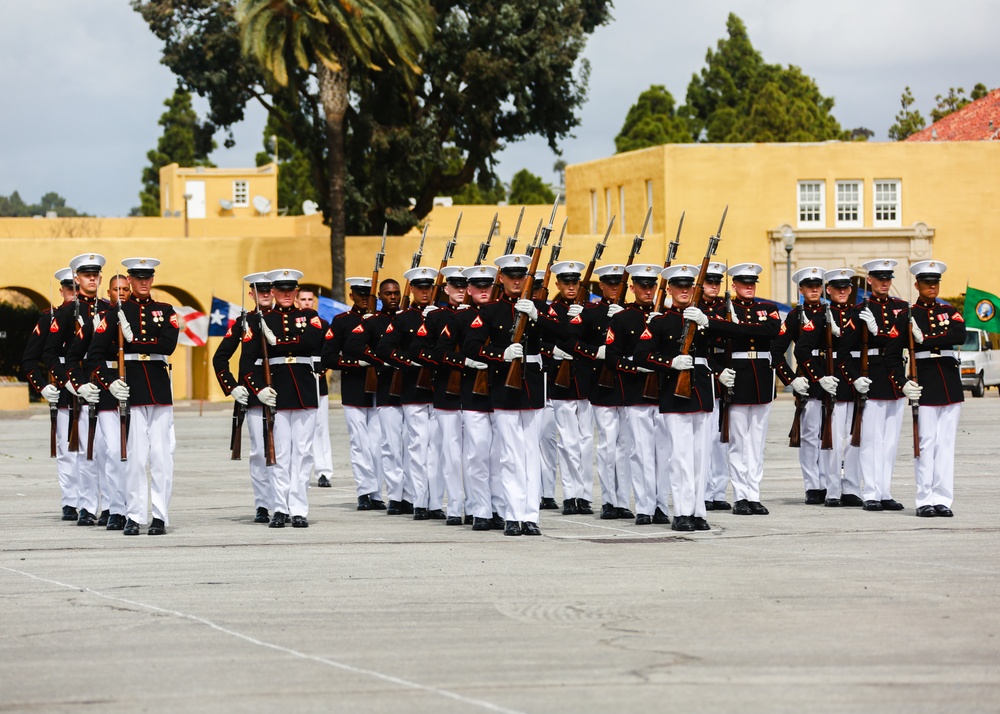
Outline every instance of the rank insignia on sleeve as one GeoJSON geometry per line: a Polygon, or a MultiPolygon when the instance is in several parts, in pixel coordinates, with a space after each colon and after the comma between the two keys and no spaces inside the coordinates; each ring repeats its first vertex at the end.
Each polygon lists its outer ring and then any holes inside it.
{"type": "Polygon", "coordinates": [[[653,337],[647,326],[640,336],[640,340],[645,340],[652,339],[652,336],[653,337]]]}
{"type": "Polygon", "coordinates": [[[102,318],[100,322],[95,331],[97,333],[103,333],[107,328],[107,323],[105,318],[102,318]]]}
{"type": "Polygon", "coordinates": [[[615,336],[612,330],[609,328],[607,332],[607,336],[606,339],[605,344],[611,344],[615,341],[615,336]]]}
{"type": "Polygon", "coordinates": [[[393,332],[394,328],[392,323],[391,323],[386,327],[385,334],[389,334],[393,332]]]}
{"type": "Polygon", "coordinates": [[[230,326],[227,330],[227,331],[224,337],[227,338],[228,338],[232,336],[232,326],[230,326]]]}
{"type": "MultiPolygon", "coordinates": [[[[325,334],[325,339],[328,340],[333,339],[334,335],[332,330],[332,326],[331,328],[328,328],[325,334]]],[[[358,331],[359,330],[355,329],[354,332],[358,331]]],[[[359,326],[357,327],[360,327],[360,323],[359,326]]]]}
{"type": "MultiPolygon", "coordinates": [[[[356,327],[352,329],[352,333],[364,333],[363,323],[359,323],[356,327]]],[[[332,328],[331,331],[328,331],[332,333],[332,328]]]]}
{"type": "Polygon", "coordinates": [[[253,334],[252,330],[249,325],[247,325],[242,340],[244,342],[249,342],[253,338],[253,334]]]}
{"type": "Polygon", "coordinates": [[[960,313],[956,312],[952,315],[951,319],[958,322],[964,322],[964,318],[963,317],[960,313]]]}
{"type": "Polygon", "coordinates": [[[35,329],[34,327],[33,334],[36,335],[40,335],[40,330],[38,325],[36,323],[35,329]]]}
{"type": "Polygon", "coordinates": [[[772,311],[768,316],[774,319],[780,319],[780,314],[776,311],[772,311]]]}
{"type": "Polygon", "coordinates": [[[812,331],[816,328],[811,320],[809,320],[802,326],[802,330],[805,331],[812,331]]]}
{"type": "Polygon", "coordinates": [[[314,327],[318,329],[322,329],[322,324],[321,319],[317,316],[313,316],[310,320],[310,324],[314,327]]]}
{"type": "Polygon", "coordinates": [[[558,313],[555,311],[554,306],[550,305],[548,311],[548,315],[555,318],[558,318],[558,313]]]}
{"type": "Polygon", "coordinates": [[[891,338],[895,338],[899,336],[899,332],[897,328],[894,324],[891,330],[887,335],[891,338]]]}
{"type": "Polygon", "coordinates": [[[780,327],[779,334],[780,335],[784,335],[787,330],[787,326],[785,322],[783,321],[780,327]]]}
{"type": "Polygon", "coordinates": [[[581,315],[577,315],[569,320],[570,324],[580,324],[582,323],[582,319],[581,315]]]}
{"type": "Polygon", "coordinates": [[[478,314],[470,325],[470,328],[477,328],[482,327],[484,323],[482,322],[481,318],[478,314]]]}
{"type": "Polygon", "coordinates": [[[428,332],[426,328],[426,325],[422,323],[416,332],[416,336],[424,337],[428,335],[428,332]]]}
{"type": "Polygon", "coordinates": [[[442,329],[441,333],[441,337],[442,336],[452,337],[449,329],[447,325],[442,329]]]}
{"type": "Polygon", "coordinates": [[[178,318],[176,313],[171,313],[169,320],[171,325],[175,328],[179,328],[179,323],[178,318]]]}
{"type": "Polygon", "coordinates": [[[54,319],[50,323],[50,332],[53,333],[57,333],[59,332],[59,328],[57,323],[54,319]]]}

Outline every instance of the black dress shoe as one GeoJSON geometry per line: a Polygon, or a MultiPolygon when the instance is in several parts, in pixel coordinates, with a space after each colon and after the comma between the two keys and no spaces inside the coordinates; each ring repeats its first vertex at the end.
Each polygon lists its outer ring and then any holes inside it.
{"type": "Polygon", "coordinates": [[[108,530],[124,530],[126,520],[124,516],[120,514],[110,514],[106,528],[108,530]]]}
{"type": "Polygon", "coordinates": [[[288,518],[287,514],[280,512],[276,511],[273,515],[271,521],[269,525],[270,528],[284,528],[288,518]]]}
{"type": "Polygon", "coordinates": [[[843,507],[864,507],[864,500],[859,496],[854,494],[842,494],[840,501],[843,507]]]}
{"type": "Polygon", "coordinates": [[[934,505],[933,507],[937,515],[941,517],[954,517],[953,511],[948,507],[940,504],[938,505],[934,505]]]}
{"type": "Polygon", "coordinates": [[[705,518],[699,517],[693,517],[692,519],[694,526],[695,530],[702,531],[707,531],[711,530],[711,526],[708,523],[705,518]]]}
{"type": "Polygon", "coordinates": [[[432,509],[428,511],[428,515],[430,519],[439,520],[445,520],[447,517],[446,513],[441,509],[432,509]]]}
{"type": "Polygon", "coordinates": [[[431,518],[426,508],[418,507],[413,510],[413,520],[427,520],[431,518]]]}
{"type": "Polygon", "coordinates": [[[362,495],[357,497],[357,503],[356,510],[361,511],[367,511],[372,510],[372,503],[370,497],[367,495],[362,495]]]}
{"type": "Polygon", "coordinates": [[[916,516],[921,517],[935,517],[938,515],[934,507],[930,505],[925,505],[916,508],[916,516]]]}
{"type": "Polygon", "coordinates": [[[642,525],[650,525],[652,522],[652,517],[649,515],[639,513],[635,518],[635,525],[639,526],[642,525]]]}
{"type": "Polygon", "coordinates": [[[769,510],[760,502],[747,501],[752,515],[769,515],[769,510]]]}
{"type": "Polygon", "coordinates": [[[369,495],[372,510],[376,510],[383,511],[387,510],[385,502],[380,498],[376,498],[369,495]]]}
{"type": "Polygon", "coordinates": [[[445,525],[448,526],[459,526],[463,525],[463,518],[460,516],[450,516],[446,518],[445,525]]]}
{"type": "Polygon", "coordinates": [[[414,507],[412,503],[404,499],[398,502],[399,506],[400,513],[406,515],[410,515],[414,514],[414,507]]]}
{"type": "Polygon", "coordinates": [[[78,518],[77,508],[68,505],[62,507],[62,515],[61,520],[66,521],[76,521],[78,518]]]}
{"type": "Polygon", "coordinates": [[[675,531],[694,531],[696,527],[691,516],[675,516],[672,524],[671,529],[675,531]]]}
{"type": "Polygon", "coordinates": [[[548,497],[541,499],[540,508],[542,510],[558,510],[559,508],[558,504],[554,498],[548,497]]]}
{"type": "Polygon", "coordinates": [[[474,517],[471,515],[465,515],[464,518],[464,524],[467,525],[472,525],[474,522],[474,517]]]}
{"type": "Polygon", "coordinates": [[[752,512],[750,508],[749,501],[745,499],[738,499],[733,506],[732,513],[735,515],[752,515],[752,512]]]}
{"type": "Polygon", "coordinates": [[[712,501],[714,509],[712,510],[721,511],[730,511],[732,507],[727,501],[723,500],[712,501]]]}
{"type": "Polygon", "coordinates": [[[825,497],[825,490],[813,489],[807,489],[805,492],[805,504],[810,505],[820,505],[824,503],[825,497]]]}
{"type": "Polygon", "coordinates": [[[562,515],[575,515],[579,513],[577,507],[577,503],[576,499],[567,499],[563,501],[563,506],[562,515]]]}
{"type": "Polygon", "coordinates": [[[257,507],[254,520],[254,523],[263,524],[269,523],[270,519],[268,510],[263,507],[257,507]]]}
{"type": "Polygon", "coordinates": [[[386,512],[387,515],[400,515],[400,502],[398,501],[390,500],[387,507],[386,512]]]}
{"type": "Polygon", "coordinates": [[[161,519],[153,518],[146,533],[151,536],[162,535],[166,533],[164,521],[161,519]]]}
{"type": "Polygon", "coordinates": [[[533,522],[522,522],[521,527],[522,534],[526,536],[539,536],[543,534],[537,524],[533,522]]]}
{"type": "Polygon", "coordinates": [[[826,498],[824,504],[827,507],[841,507],[842,503],[841,499],[837,498],[826,498]]]}
{"type": "Polygon", "coordinates": [[[617,507],[616,512],[617,518],[622,519],[632,519],[635,515],[627,508],[621,507],[617,507]]]}
{"type": "Polygon", "coordinates": [[[863,509],[866,511],[884,511],[883,506],[881,502],[876,500],[866,500],[863,504],[863,509]]]}
{"type": "Polygon", "coordinates": [[[127,519],[123,529],[123,534],[127,536],[134,536],[139,535],[140,527],[139,529],[139,524],[131,519],[127,519]]]}
{"type": "Polygon", "coordinates": [[[292,516],[291,523],[293,528],[308,528],[309,524],[307,518],[303,516],[298,515],[292,516]]]}
{"type": "Polygon", "coordinates": [[[326,476],[321,474],[318,478],[317,482],[317,486],[327,488],[331,487],[331,483],[326,476]]]}
{"type": "Polygon", "coordinates": [[[665,513],[658,507],[657,507],[652,518],[652,522],[655,524],[669,524],[670,522],[669,516],[665,513]]]}
{"type": "Polygon", "coordinates": [[[522,534],[520,523],[516,521],[506,521],[504,529],[504,536],[521,536],[522,534]]]}
{"type": "Polygon", "coordinates": [[[77,522],[77,526],[94,526],[96,522],[95,516],[85,509],[80,509],[77,522]]]}
{"type": "Polygon", "coordinates": [[[712,501],[706,501],[704,502],[706,510],[707,511],[713,511],[714,509],[714,502],[712,501]]]}
{"type": "Polygon", "coordinates": [[[493,512],[490,522],[492,528],[497,530],[501,530],[505,528],[506,522],[497,512],[493,512]]]}
{"type": "Polygon", "coordinates": [[[107,526],[110,516],[110,511],[107,509],[101,511],[101,513],[97,521],[97,526],[107,526]]]}
{"type": "Polygon", "coordinates": [[[492,525],[490,519],[475,517],[473,518],[472,531],[488,531],[492,529],[492,525]]]}
{"type": "Polygon", "coordinates": [[[600,516],[600,519],[604,520],[617,519],[618,517],[617,511],[616,507],[609,503],[606,503],[602,505],[600,516]]]}
{"type": "Polygon", "coordinates": [[[579,514],[590,515],[594,513],[590,501],[583,499],[576,499],[577,510],[579,514]]]}
{"type": "Polygon", "coordinates": [[[893,499],[885,499],[880,502],[884,510],[895,511],[904,510],[905,506],[899,502],[893,499]]]}

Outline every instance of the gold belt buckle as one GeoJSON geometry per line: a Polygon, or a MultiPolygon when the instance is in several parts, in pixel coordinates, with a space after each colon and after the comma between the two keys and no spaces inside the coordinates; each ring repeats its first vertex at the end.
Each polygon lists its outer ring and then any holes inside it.
{"type": "Polygon", "coordinates": [[[286,365],[287,364],[292,364],[296,363],[296,357],[294,356],[289,356],[291,355],[284,357],[286,365]]]}
{"type": "Polygon", "coordinates": [[[138,356],[139,361],[149,361],[150,359],[150,355],[146,353],[139,353],[138,356]]]}

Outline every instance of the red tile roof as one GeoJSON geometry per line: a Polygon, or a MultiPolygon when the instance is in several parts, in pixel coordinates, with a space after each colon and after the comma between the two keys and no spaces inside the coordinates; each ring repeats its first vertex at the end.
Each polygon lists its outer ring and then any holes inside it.
{"type": "Polygon", "coordinates": [[[1000,89],[996,89],[984,97],[971,103],[918,132],[907,137],[906,141],[976,141],[1000,139],[1000,89]]]}

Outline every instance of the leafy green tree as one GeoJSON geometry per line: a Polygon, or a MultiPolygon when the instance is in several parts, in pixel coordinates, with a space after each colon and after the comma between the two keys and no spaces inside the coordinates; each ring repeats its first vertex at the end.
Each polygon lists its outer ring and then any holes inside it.
{"type": "Polygon", "coordinates": [[[66,206],[66,199],[54,192],[49,192],[43,195],[39,202],[35,204],[26,204],[18,192],[14,191],[9,197],[0,196],[0,217],[22,217],[43,216],[50,212],[54,212],[59,217],[79,217],[88,215],[70,207],[66,206]]]}
{"type": "Polygon", "coordinates": [[[983,83],[977,83],[974,87],[970,96],[966,98],[964,88],[949,88],[947,95],[935,95],[936,106],[930,113],[932,123],[938,121],[944,117],[989,94],[990,90],[983,83]]]}
{"type": "Polygon", "coordinates": [[[637,102],[629,110],[622,128],[615,140],[616,149],[618,153],[669,143],[687,143],[693,141],[689,128],[684,119],[677,114],[673,97],[663,85],[653,85],[639,95],[637,102]]]}
{"type": "Polygon", "coordinates": [[[551,188],[544,183],[542,179],[526,169],[521,169],[512,177],[510,189],[510,196],[509,200],[511,204],[522,205],[553,204],[556,197],[551,188]]]}
{"type": "Polygon", "coordinates": [[[918,110],[910,109],[915,102],[911,89],[907,86],[901,96],[901,109],[895,118],[895,122],[888,130],[889,139],[895,141],[901,141],[924,128],[927,124],[918,110]]]}
{"type": "Polygon", "coordinates": [[[213,137],[215,130],[214,124],[200,122],[193,108],[190,92],[178,87],[172,96],[163,102],[168,110],[161,115],[158,124],[164,128],[156,149],[147,152],[147,158],[150,163],[142,172],[143,189],[139,195],[141,204],[140,209],[143,216],[160,216],[160,181],[159,172],[162,167],[175,162],[183,167],[200,166],[214,166],[207,157],[216,147],[213,137]]]}
{"type": "Polygon", "coordinates": [[[817,141],[850,138],[831,114],[835,100],[823,96],[814,81],[795,66],[784,67],[765,63],[759,52],[753,47],[743,22],[734,14],[730,14],[727,21],[728,39],[719,39],[714,53],[710,48],[706,56],[706,67],[689,82],[685,106],[678,113],[687,116],[691,138],[711,142],[762,142],[817,141]]]}

